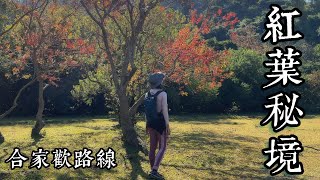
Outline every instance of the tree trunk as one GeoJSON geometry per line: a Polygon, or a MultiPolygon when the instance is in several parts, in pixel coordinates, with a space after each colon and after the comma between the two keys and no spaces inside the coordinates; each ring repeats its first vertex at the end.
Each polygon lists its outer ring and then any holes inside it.
{"type": "Polygon", "coordinates": [[[1,132],[0,133],[0,144],[2,144],[5,140],[1,132]]]}
{"type": "Polygon", "coordinates": [[[131,120],[129,113],[129,107],[128,98],[124,92],[120,93],[119,92],[120,108],[120,115],[119,113],[120,122],[123,138],[126,144],[127,144],[140,149],[144,154],[148,154],[147,148],[146,148],[145,144],[138,135],[131,120]]]}
{"type": "Polygon", "coordinates": [[[34,137],[41,137],[40,132],[42,128],[43,128],[45,124],[42,119],[44,108],[44,95],[43,97],[44,91],[44,80],[42,79],[39,80],[38,97],[38,111],[36,117],[36,123],[32,130],[31,136],[34,137]]]}
{"type": "MultiPolygon", "coordinates": [[[[0,115],[0,120],[2,119],[11,113],[18,105],[18,100],[20,97],[22,93],[25,89],[33,84],[36,80],[36,79],[37,78],[33,79],[21,88],[15,98],[13,102],[13,104],[7,111],[0,115]]],[[[1,133],[0,131],[0,144],[4,142],[4,138],[2,134],[1,133]]]]}

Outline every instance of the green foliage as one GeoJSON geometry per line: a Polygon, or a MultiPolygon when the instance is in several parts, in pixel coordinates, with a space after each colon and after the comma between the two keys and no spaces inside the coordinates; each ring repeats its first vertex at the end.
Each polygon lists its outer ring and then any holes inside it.
{"type": "Polygon", "coordinates": [[[228,110],[234,108],[243,112],[254,111],[260,111],[261,107],[262,101],[264,97],[260,87],[264,81],[264,73],[266,70],[263,66],[263,62],[265,59],[264,55],[258,53],[252,50],[248,49],[240,49],[238,50],[232,50],[230,57],[230,64],[228,68],[232,73],[232,77],[227,80],[223,82],[222,86],[219,90],[219,101],[225,106],[224,109],[228,110]]]}
{"type": "Polygon", "coordinates": [[[111,82],[109,73],[107,66],[99,66],[95,73],[93,72],[86,72],[87,74],[85,79],[81,80],[79,80],[79,84],[73,86],[73,88],[71,91],[72,96],[79,102],[83,102],[88,105],[91,106],[95,100],[96,102],[97,98],[102,99],[105,109],[106,107],[105,112],[114,111],[118,111],[118,100],[116,97],[115,91],[114,87],[109,83],[111,82]],[[98,95],[103,95],[101,96],[98,95]]]}
{"type": "Polygon", "coordinates": [[[314,48],[314,53],[319,59],[320,55],[320,44],[317,44],[314,48]]]}
{"type": "Polygon", "coordinates": [[[196,84],[186,86],[182,86],[178,84],[172,82],[166,84],[166,88],[165,89],[168,95],[168,103],[171,115],[172,114],[176,114],[184,112],[191,113],[197,112],[198,113],[217,113],[222,111],[223,110],[219,107],[219,103],[217,100],[218,89],[217,88],[213,89],[210,88],[195,92],[196,87],[193,86],[196,84]]]}
{"type": "Polygon", "coordinates": [[[248,49],[240,49],[238,50],[232,50],[231,52],[230,59],[230,63],[229,70],[233,72],[234,74],[233,78],[232,78],[235,82],[240,81],[244,83],[257,85],[262,83],[262,79],[265,71],[265,69],[262,65],[262,64],[266,58],[264,54],[261,54],[252,50],[248,49]]]}
{"type": "Polygon", "coordinates": [[[0,33],[4,31],[6,26],[12,22],[15,18],[16,14],[20,13],[19,12],[15,12],[16,9],[12,5],[10,2],[11,1],[4,0],[0,0],[0,33]]]}

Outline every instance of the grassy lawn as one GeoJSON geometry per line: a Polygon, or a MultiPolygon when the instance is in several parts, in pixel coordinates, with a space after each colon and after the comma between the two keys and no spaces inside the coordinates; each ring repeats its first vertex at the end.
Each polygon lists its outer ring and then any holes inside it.
{"type": "MultiPolygon", "coordinates": [[[[38,141],[33,140],[30,136],[31,130],[33,124],[32,120],[7,120],[0,122],[0,130],[6,140],[0,147],[0,179],[146,179],[149,170],[148,157],[123,146],[120,137],[120,132],[115,125],[118,123],[114,120],[105,118],[61,118],[57,119],[49,119],[43,131],[46,136],[38,141]],[[93,150],[93,156],[101,148],[112,147],[116,152],[117,167],[110,170],[101,170],[95,167],[83,169],[73,169],[63,168],[59,170],[54,169],[52,163],[48,169],[44,168],[38,171],[34,168],[28,170],[29,160],[25,163],[22,169],[10,170],[9,164],[3,163],[12,152],[14,147],[19,147],[21,152],[30,158],[31,151],[41,147],[50,151],[56,148],[68,148],[71,152],[85,148],[93,150]]],[[[288,128],[276,134],[272,132],[270,126],[260,127],[259,122],[262,117],[234,116],[180,116],[171,118],[171,125],[172,133],[170,138],[167,151],[159,170],[168,179],[269,179],[269,170],[264,168],[263,163],[268,157],[262,155],[261,150],[268,147],[268,139],[273,136],[295,134],[303,144],[304,150],[300,155],[300,160],[304,166],[305,173],[301,176],[293,176],[282,173],[277,176],[278,179],[320,179],[320,116],[311,116],[303,118],[300,128],[288,128]]],[[[141,120],[138,124],[138,130],[143,139],[148,141],[144,131],[145,123],[141,120]]],[[[48,157],[48,163],[52,160],[51,152],[48,157]]],[[[73,156],[69,160],[73,165],[73,156]]]]}

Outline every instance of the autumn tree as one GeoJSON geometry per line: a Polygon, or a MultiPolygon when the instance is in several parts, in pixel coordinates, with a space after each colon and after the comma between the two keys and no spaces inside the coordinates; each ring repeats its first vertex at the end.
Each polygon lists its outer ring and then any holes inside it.
{"type": "Polygon", "coordinates": [[[7,40],[2,49],[7,56],[8,62],[6,63],[7,69],[11,67],[12,71],[5,76],[9,77],[31,79],[19,92],[14,101],[14,105],[5,113],[1,116],[4,116],[11,112],[13,108],[17,106],[17,101],[20,95],[25,88],[37,82],[38,84],[38,110],[36,116],[36,123],[32,130],[32,137],[40,136],[40,132],[45,124],[42,118],[45,106],[44,95],[44,91],[49,85],[53,85],[57,86],[57,82],[61,74],[70,68],[78,66],[78,61],[83,54],[87,54],[93,51],[94,47],[89,45],[84,40],[78,39],[73,39],[70,35],[73,29],[72,22],[70,19],[75,13],[75,9],[70,10],[70,6],[61,4],[54,1],[29,1],[24,3],[18,4],[20,11],[30,12],[21,19],[10,32],[7,40]],[[29,9],[35,9],[31,13],[29,9]],[[39,7],[40,7],[36,9],[33,7],[39,7]]]}
{"type": "Polygon", "coordinates": [[[113,84],[116,90],[117,97],[119,98],[119,104],[120,106],[119,115],[123,136],[126,142],[137,147],[142,147],[142,141],[136,137],[138,137],[133,125],[130,121],[130,106],[127,91],[128,84],[138,69],[135,63],[136,50],[139,39],[139,37],[143,31],[144,24],[152,9],[154,9],[158,3],[158,1],[153,1],[147,3],[143,0],[138,1],[140,2],[125,0],[116,1],[112,0],[92,0],[80,0],[81,3],[87,13],[100,29],[101,40],[103,44],[103,49],[110,67],[113,84]],[[107,25],[108,21],[114,23],[117,27],[117,33],[112,35],[107,25]],[[127,23],[120,24],[120,20],[125,18],[127,19],[127,23]]]}
{"type": "Polygon", "coordinates": [[[205,40],[202,38],[202,34],[208,33],[209,25],[208,19],[209,15],[198,17],[198,22],[189,22],[185,17],[183,21],[177,21],[176,28],[165,36],[160,37],[153,34],[155,29],[167,30],[168,23],[172,23],[176,13],[171,9],[170,10],[160,5],[158,0],[150,1],[146,1],[142,0],[136,1],[123,0],[119,1],[107,0],[80,0],[81,4],[87,14],[96,25],[100,32],[96,35],[97,41],[102,43],[101,48],[109,70],[111,83],[119,100],[119,118],[122,131],[125,142],[131,145],[142,148],[143,142],[138,136],[133,124],[131,120],[137,110],[143,99],[144,94],[147,89],[146,77],[148,73],[160,70],[166,72],[171,80],[187,84],[196,81],[203,87],[213,87],[223,79],[223,77],[217,78],[222,72],[222,67],[226,65],[223,56],[227,53],[219,53],[208,47],[205,40]],[[158,19],[170,21],[159,21],[158,19]]]}
{"type": "MultiPolygon", "coordinates": [[[[143,35],[139,36],[135,51],[135,65],[137,69],[128,84],[127,89],[127,94],[129,103],[132,107],[130,117],[132,120],[138,107],[141,103],[142,97],[145,93],[147,89],[147,83],[146,78],[147,74],[155,70],[154,67],[162,64],[161,59],[159,56],[159,47],[163,45],[164,42],[175,37],[181,27],[185,25],[186,19],[181,13],[172,9],[167,9],[161,6],[156,6],[145,21],[143,35]]],[[[85,78],[79,81],[79,85],[75,86],[72,92],[73,95],[77,100],[85,102],[87,104],[91,104],[94,98],[98,94],[103,93],[108,102],[108,107],[117,113],[119,113],[119,104],[113,80],[111,74],[111,67],[110,63],[106,63],[107,56],[102,46],[101,39],[98,39],[99,49],[101,50],[97,50],[96,58],[97,58],[95,62],[89,61],[82,67],[84,72],[83,77],[85,78]]],[[[123,53],[121,49],[121,44],[125,41],[119,32],[116,24],[107,20],[106,27],[114,38],[111,43],[113,48],[120,49],[119,51],[114,50],[113,53],[115,57],[121,57],[123,53]]],[[[118,19],[118,24],[126,25],[126,18],[118,19]]],[[[119,64],[121,59],[116,59],[119,64]]],[[[93,36],[98,38],[100,34],[93,36]]],[[[131,66],[129,65],[129,71],[131,70],[131,66]]]]}
{"type": "MultiPolygon", "coordinates": [[[[18,3],[14,1],[1,1],[0,4],[0,36],[1,44],[2,44],[5,35],[9,32],[26,16],[44,5],[44,3],[36,3],[36,6],[34,6],[27,11],[22,12],[24,13],[19,12],[19,3],[18,3]]],[[[35,82],[32,80],[22,87],[19,91],[14,100],[13,104],[9,110],[0,115],[0,119],[2,119],[3,118],[9,114],[16,108],[18,104],[17,103],[20,96],[23,90],[24,90],[29,86],[35,82]]],[[[0,143],[4,142],[4,138],[0,131],[0,143]]],[[[6,53],[3,55],[6,56],[6,53]]],[[[2,45],[0,48],[2,49],[2,45]]]]}
{"type": "MultiPolygon", "coordinates": [[[[25,9],[22,5],[21,7],[21,3],[13,1],[3,2],[0,3],[1,14],[0,15],[0,36],[1,42],[6,46],[0,46],[3,57],[5,57],[9,58],[11,57],[7,55],[13,54],[11,50],[9,50],[10,45],[9,41],[11,40],[7,38],[11,35],[5,36],[16,26],[28,15],[29,15],[36,10],[45,6],[45,1],[37,0],[39,1],[34,2],[33,6],[27,9],[25,9]]],[[[18,100],[21,94],[24,90],[35,82],[35,80],[31,80],[31,81],[24,85],[18,92],[13,102],[13,104],[10,109],[7,110],[7,111],[0,115],[0,119],[4,118],[6,116],[12,112],[17,106],[18,104],[18,100]]],[[[1,67],[6,68],[6,65],[1,67]]]]}
{"type": "MultiPolygon", "coordinates": [[[[33,6],[27,10],[21,11],[21,2],[17,1],[0,1],[0,38],[1,38],[7,33],[10,31],[20,22],[28,15],[34,11],[44,6],[45,5],[45,1],[39,0],[35,1],[34,0],[33,6]]],[[[26,4],[28,4],[28,1],[25,1],[26,4]]]]}

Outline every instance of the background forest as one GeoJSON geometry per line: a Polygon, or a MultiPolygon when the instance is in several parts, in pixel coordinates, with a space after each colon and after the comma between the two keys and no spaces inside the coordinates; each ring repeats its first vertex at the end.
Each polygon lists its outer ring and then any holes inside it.
{"type": "MultiPolygon", "coordinates": [[[[167,80],[165,84],[169,96],[170,114],[176,114],[197,112],[202,113],[248,113],[263,112],[262,104],[266,103],[266,96],[281,89],[281,85],[266,91],[261,91],[260,86],[266,82],[264,75],[269,70],[261,64],[266,60],[265,53],[273,48],[269,43],[262,43],[260,39],[264,31],[265,15],[269,9],[269,5],[275,2],[285,9],[299,8],[303,13],[302,17],[295,19],[295,29],[305,34],[303,40],[279,44],[279,46],[291,45],[303,52],[301,59],[303,65],[299,68],[305,81],[303,85],[298,87],[290,86],[283,90],[288,91],[295,90],[303,95],[299,103],[308,113],[320,113],[320,107],[320,80],[319,60],[320,54],[320,1],[288,0],[280,0],[276,1],[268,0],[252,1],[218,0],[212,1],[208,0],[194,1],[163,1],[162,5],[172,7],[171,11],[180,11],[179,18],[192,18],[192,12],[199,14],[205,14],[212,11],[222,18],[234,20],[234,27],[220,23],[213,24],[206,34],[201,34],[209,47],[217,51],[225,51],[227,55],[227,64],[222,70],[227,76],[213,88],[198,88],[201,82],[192,81],[189,83],[167,80]]],[[[45,116],[86,115],[104,115],[118,112],[118,100],[114,95],[114,90],[107,78],[109,72],[103,67],[91,63],[90,65],[72,68],[60,74],[54,85],[49,83],[44,93],[45,106],[44,111],[45,116]]],[[[22,87],[30,81],[28,75],[15,76],[15,68],[6,62],[7,57],[3,55],[0,60],[0,114],[11,108],[14,99],[22,87]]],[[[38,96],[37,85],[35,84],[26,88],[18,100],[19,104],[9,116],[29,116],[34,115],[38,107],[36,100],[38,96]]],[[[7,1],[1,1],[0,29],[5,30],[19,17],[19,12],[7,1]]],[[[172,28],[165,31],[159,30],[166,36],[178,30],[172,28]]],[[[133,98],[138,89],[132,85],[129,96],[133,98]]],[[[70,19],[74,25],[80,26],[77,19],[70,19]]],[[[7,41],[3,37],[0,41],[7,41]]]]}

